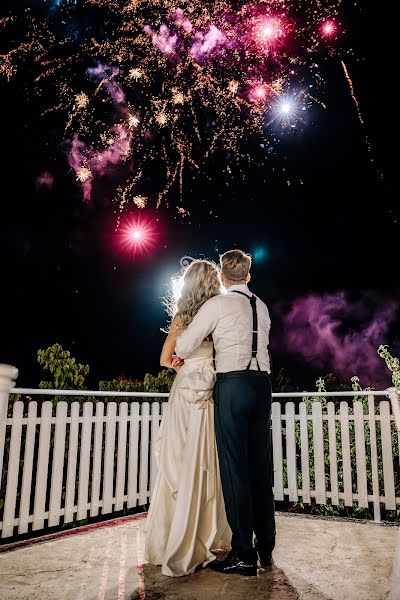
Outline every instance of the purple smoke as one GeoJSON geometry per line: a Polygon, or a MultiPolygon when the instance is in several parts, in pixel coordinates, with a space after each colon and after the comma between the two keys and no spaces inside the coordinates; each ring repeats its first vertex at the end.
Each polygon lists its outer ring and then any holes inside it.
{"type": "Polygon", "coordinates": [[[125,102],[125,95],[121,87],[114,79],[118,74],[120,70],[116,67],[106,66],[99,63],[97,67],[89,68],[87,70],[88,75],[93,78],[97,80],[102,82],[102,84],[109,94],[110,96],[117,104],[125,102]]]}
{"type": "Polygon", "coordinates": [[[177,8],[172,14],[171,16],[173,23],[174,21],[175,26],[180,27],[186,32],[184,33],[191,33],[193,29],[193,26],[191,21],[186,17],[185,17],[184,13],[182,9],[177,8]]]}
{"type": "MultiPolygon", "coordinates": [[[[91,150],[83,141],[79,140],[78,135],[74,133],[73,140],[66,142],[71,146],[68,155],[68,163],[77,174],[83,165],[87,166],[93,156],[93,152],[91,150]]],[[[85,181],[81,182],[84,200],[89,201],[91,197],[92,187],[92,175],[85,181]]]]}
{"type": "MultiPolygon", "coordinates": [[[[200,60],[208,57],[219,46],[223,45],[226,41],[225,35],[214,25],[209,25],[209,30],[205,33],[198,31],[194,32],[192,22],[186,17],[181,9],[176,9],[171,15],[171,19],[175,28],[183,30],[184,34],[193,34],[190,43],[189,56],[195,60],[200,60]]],[[[178,47],[180,48],[185,46],[184,39],[181,34],[172,33],[166,24],[162,24],[158,32],[154,31],[149,25],[144,26],[144,31],[149,35],[154,46],[164,54],[171,56],[176,56],[178,47]]]]}
{"type": "Polygon", "coordinates": [[[114,141],[105,149],[96,152],[90,164],[93,171],[100,175],[103,175],[108,173],[111,166],[118,164],[125,158],[127,158],[129,153],[132,134],[126,127],[120,124],[115,126],[110,129],[110,133],[114,135],[114,141]]]}
{"type": "MultiPolygon", "coordinates": [[[[68,153],[68,163],[75,172],[82,187],[84,199],[88,201],[91,199],[94,178],[112,173],[114,167],[128,158],[130,152],[132,137],[132,133],[127,124],[117,124],[108,129],[103,135],[103,141],[107,146],[97,149],[87,146],[75,133],[72,140],[67,141],[68,153]]],[[[103,65],[99,63],[96,67],[88,68],[87,74],[94,79],[99,81],[115,103],[116,109],[126,123],[129,114],[123,89],[115,80],[120,70],[116,67],[103,65]]]]}
{"type": "Polygon", "coordinates": [[[146,25],[144,28],[145,31],[151,38],[153,45],[157,48],[163,53],[168,55],[172,55],[176,54],[177,35],[172,35],[166,25],[162,24],[158,33],[152,30],[150,26],[146,25]]]}
{"type": "Polygon", "coordinates": [[[322,374],[328,370],[348,380],[354,375],[360,376],[361,384],[370,384],[376,387],[390,385],[390,376],[382,360],[377,354],[377,347],[384,342],[390,326],[395,321],[399,303],[392,300],[378,298],[372,294],[366,294],[359,302],[350,302],[344,292],[320,296],[312,295],[294,301],[287,313],[282,315],[284,327],[284,344],[286,351],[300,356],[313,368],[320,369],[322,374]],[[359,329],[345,327],[343,322],[363,322],[359,329]]]}
{"type": "Polygon", "coordinates": [[[42,173],[36,178],[35,183],[37,189],[44,187],[50,189],[52,189],[54,184],[54,179],[53,175],[49,172],[45,171],[42,173]]]}
{"type": "Polygon", "coordinates": [[[216,48],[224,43],[226,39],[224,34],[215,26],[211,25],[209,30],[206,34],[199,32],[195,35],[193,44],[189,52],[190,56],[196,60],[206,57],[213,52],[216,48]]]}
{"type": "Polygon", "coordinates": [[[132,132],[122,125],[117,125],[112,127],[109,131],[113,141],[105,148],[96,151],[90,148],[75,134],[72,141],[69,141],[69,147],[68,160],[69,164],[78,176],[80,170],[84,167],[90,170],[90,174],[86,180],[81,182],[84,198],[87,201],[91,199],[93,180],[93,176],[101,176],[109,174],[113,171],[112,167],[121,163],[122,160],[128,158],[132,137],[132,132]]]}

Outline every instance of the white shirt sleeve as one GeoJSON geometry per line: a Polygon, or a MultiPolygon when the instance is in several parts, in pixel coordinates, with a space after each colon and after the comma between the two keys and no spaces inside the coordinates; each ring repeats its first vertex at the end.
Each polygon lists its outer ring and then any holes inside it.
{"type": "Polygon", "coordinates": [[[203,305],[187,328],[177,339],[175,350],[176,355],[184,359],[188,357],[194,350],[196,350],[205,339],[215,328],[218,321],[218,303],[211,299],[203,305]]]}

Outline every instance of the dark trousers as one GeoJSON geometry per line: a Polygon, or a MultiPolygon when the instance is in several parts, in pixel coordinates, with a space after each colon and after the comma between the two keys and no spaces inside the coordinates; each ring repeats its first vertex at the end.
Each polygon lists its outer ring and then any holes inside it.
{"type": "Polygon", "coordinates": [[[275,544],[275,515],[272,485],[272,450],[270,422],[271,412],[271,387],[268,375],[252,371],[243,371],[218,375],[214,394],[215,410],[215,428],[223,492],[228,522],[232,531],[232,552],[244,561],[253,561],[257,558],[253,540],[253,531],[257,549],[264,553],[272,552],[275,544]]]}

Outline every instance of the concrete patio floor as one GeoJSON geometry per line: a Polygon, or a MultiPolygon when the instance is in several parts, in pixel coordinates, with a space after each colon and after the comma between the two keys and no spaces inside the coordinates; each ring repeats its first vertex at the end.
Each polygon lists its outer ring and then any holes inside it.
{"type": "Polygon", "coordinates": [[[56,539],[16,549],[0,554],[0,600],[213,600],[224,598],[231,600],[382,600],[388,597],[391,573],[397,540],[398,528],[350,522],[319,519],[280,514],[277,518],[277,546],[274,556],[275,566],[267,570],[260,570],[257,578],[221,575],[206,569],[188,577],[168,578],[161,575],[160,568],[144,563],[144,516],[117,520],[114,526],[97,527],[56,539]]]}

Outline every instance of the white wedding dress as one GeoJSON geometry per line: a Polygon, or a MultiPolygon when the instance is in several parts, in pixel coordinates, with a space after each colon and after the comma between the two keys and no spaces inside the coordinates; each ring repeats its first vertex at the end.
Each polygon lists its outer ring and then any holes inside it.
{"type": "Polygon", "coordinates": [[[205,341],[187,359],[177,374],[170,394],[167,410],[162,420],[155,448],[158,471],[146,524],[146,560],[153,564],[162,565],[162,574],[170,576],[181,576],[193,573],[197,567],[204,566],[215,558],[212,549],[230,547],[231,532],[227,523],[220,479],[217,451],[214,432],[214,410],[212,398],[215,375],[212,360],[212,342],[205,341]]]}

